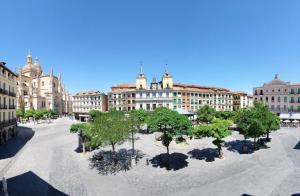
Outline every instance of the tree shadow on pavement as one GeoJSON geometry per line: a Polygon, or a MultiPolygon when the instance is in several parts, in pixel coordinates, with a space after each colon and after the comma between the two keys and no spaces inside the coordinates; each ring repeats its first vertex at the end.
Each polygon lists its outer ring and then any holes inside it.
{"type": "Polygon", "coordinates": [[[205,160],[207,162],[212,162],[216,160],[214,159],[218,156],[218,152],[217,149],[211,148],[204,148],[206,149],[198,150],[200,149],[195,149],[187,153],[192,156],[191,157],[191,158],[199,160],[205,160]]]}
{"type": "MultiPolygon", "coordinates": [[[[100,151],[96,153],[89,159],[90,163],[90,169],[97,169],[99,173],[100,174],[104,175],[115,174],[121,171],[125,171],[130,170],[131,166],[132,156],[132,150],[122,149],[121,149],[114,153],[111,151],[100,151]]],[[[135,156],[136,154],[134,161],[138,164],[139,160],[143,158],[145,154],[144,154],[139,150],[135,150],[135,156]]]]}
{"type": "Polygon", "coordinates": [[[300,193],[295,193],[290,196],[300,196],[300,193]]]}
{"type": "MultiPolygon", "coordinates": [[[[20,175],[10,178],[6,180],[7,184],[8,192],[9,196],[29,196],[48,195],[62,196],[66,196],[68,195],[56,189],[38,176],[34,173],[30,171],[20,175]]],[[[1,182],[1,188],[2,186],[2,180],[1,182]]],[[[1,191],[0,194],[1,196],[1,191]]]]}
{"type": "Polygon", "coordinates": [[[149,161],[152,165],[154,167],[166,168],[167,170],[171,170],[175,171],[181,169],[188,166],[188,162],[186,161],[188,158],[188,156],[184,154],[180,153],[174,153],[170,154],[164,153],[156,156],[149,160],[149,161]]]}
{"type": "Polygon", "coordinates": [[[10,158],[16,155],[24,146],[34,135],[34,131],[30,128],[24,127],[18,127],[17,129],[17,133],[15,137],[13,137],[4,144],[5,145],[0,146],[0,159],[3,159],[10,158]]]}
{"type": "Polygon", "coordinates": [[[224,143],[224,147],[228,149],[227,150],[234,152],[238,152],[240,154],[251,154],[261,149],[266,149],[270,148],[265,143],[267,142],[263,138],[258,141],[257,146],[258,147],[254,148],[254,142],[249,140],[235,140],[227,142],[224,143]]]}
{"type": "Polygon", "coordinates": [[[300,141],[295,145],[294,149],[299,150],[300,150],[300,141]]]}

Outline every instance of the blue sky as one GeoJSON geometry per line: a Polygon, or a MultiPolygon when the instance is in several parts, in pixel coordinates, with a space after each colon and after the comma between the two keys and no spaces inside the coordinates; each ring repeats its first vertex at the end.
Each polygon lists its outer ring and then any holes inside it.
{"type": "Polygon", "coordinates": [[[241,90],[252,93],[252,88],[273,79],[275,73],[279,73],[281,79],[293,82],[300,82],[300,1],[252,0],[128,0],[71,0],[50,0],[46,1],[36,0],[0,0],[0,6],[1,10],[0,17],[1,30],[0,35],[0,61],[6,61],[8,66],[13,70],[25,64],[27,51],[31,50],[33,57],[38,56],[47,74],[53,64],[55,74],[61,73],[64,81],[71,94],[83,90],[97,90],[108,91],[113,84],[125,82],[134,82],[140,67],[140,62],[144,63],[144,69],[149,81],[155,76],[159,79],[164,71],[164,64],[168,63],[168,68],[174,78],[175,82],[224,87],[234,90],[241,90]]]}

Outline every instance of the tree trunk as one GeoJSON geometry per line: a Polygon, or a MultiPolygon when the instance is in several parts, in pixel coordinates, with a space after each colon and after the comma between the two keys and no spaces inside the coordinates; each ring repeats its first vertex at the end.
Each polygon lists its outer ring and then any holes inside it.
{"type": "Polygon", "coordinates": [[[256,137],[254,137],[254,149],[255,151],[257,146],[256,141],[256,137]]]}
{"type": "Polygon", "coordinates": [[[218,146],[219,158],[222,159],[223,159],[224,155],[223,157],[223,153],[222,148],[220,143],[218,146]]]}
{"type": "Polygon", "coordinates": [[[112,152],[115,153],[115,144],[111,143],[112,147],[112,152]]]}
{"type": "Polygon", "coordinates": [[[117,159],[115,149],[115,144],[111,143],[112,147],[112,159],[115,166],[117,163],[117,159]]]}
{"type": "Polygon", "coordinates": [[[132,156],[136,155],[135,154],[135,150],[134,141],[135,143],[134,138],[134,132],[133,131],[131,132],[132,136],[132,156]]]}
{"type": "Polygon", "coordinates": [[[167,150],[167,154],[169,154],[169,146],[166,146],[167,150]]]}
{"type": "Polygon", "coordinates": [[[267,136],[266,141],[269,142],[270,142],[270,136],[269,138],[270,131],[267,131],[267,136]]]}
{"type": "Polygon", "coordinates": [[[86,138],[82,137],[82,142],[83,154],[87,153],[86,152],[85,143],[85,139],[86,138]]]}

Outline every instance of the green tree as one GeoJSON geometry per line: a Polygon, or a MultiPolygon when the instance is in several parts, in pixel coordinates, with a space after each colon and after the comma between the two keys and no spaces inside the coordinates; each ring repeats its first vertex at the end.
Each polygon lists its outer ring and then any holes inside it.
{"type": "Polygon", "coordinates": [[[129,133],[130,128],[128,123],[125,117],[124,113],[117,111],[110,111],[107,113],[102,114],[104,115],[97,116],[91,124],[89,134],[91,137],[92,142],[95,144],[107,145],[111,145],[113,153],[115,153],[115,146],[116,144],[124,142],[129,136],[130,131],[129,133]]]}
{"type": "Polygon", "coordinates": [[[280,119],[277,115],[272,113],[272,112],[269,111],[267,115],[266,114],[267,122],[266,130],[267,136],[267,141],[270,141],[270,136],[269,138],[270,132],[279,130],[280,128],[280,119]]]}
{"type": "Polygon", "coordinates": [[[175,111],[173,111],[167,108],[161,107],[155,110],[150,116],[148,122],[148,124],[150,131],[154,132],[155,131],[162,132],[163,134],[161,140],[162,138],[162,144],[167,148],[167,152],[169,155],[169,146],[174,137],[179,136],[180,138],[183,134],[187,134],[191,132],[191,129],[192,125],[188,118],[182,115],[175,111]]]}
{"type": "Polygon", "coordinates": [[[132,110],[128,113],[126,114],[127,118],[127,122],[128,122],[131,133],[130,140],[131,138],[132,146],[132,151],[134,156],[135,152],[135,133],[141,129],[141,127],[146,121],[148,115],[147,114],[143,109],[138,109],[140,110],[132,110]]]}
{"type": "Polygon", "coordinates": [[[97,116],[102,115],[102,112],[98,110],[91,110],[90,109],[89,114],[92,119],[95,119],[97,116]]]}
{"type": "Polygon", "coordinates": [[[234,116],[235,116],[235,112],[227,111],[218,111],[220,112],[216,112],[215,117],[220,119],[227,120],[233,120],[234,116]]]}
{"type": "Polygon", "coordinates": [[[231,134],[230,129],[229,131],[229,126],[232,125],[232,121],[228,120],[214,119],[211,124],[198,125],[198,126],[194,128],[193,132],[195,136],[200,137],[214,137],[213,144],[217,146],[218,150],[218,157],[222,159],[223,157],[222,145],[224,142],[224,138],[231,134]]]}
{"type": "MultiPolygon", "coordinates": [[[[70,128],[70,132],[73,133],[78,133],[80,138],[81,138],[82,143],[83,153],[87,152],[86,151],[86,143],[91,139],[88,131],[89,131],[88,127],[89,128],[87,123],[74,123],[76,124],[72,124],[70,128]]],[[[89,146],[92,147],[92,145],[89,146]]]]}
{"type": "Polygon", "coordinates": [[[19,120],[21,120],[21,123],[23,118],[24,118],[24,113],[25,115],[24,110],[20,109],[17,109],[16,111],[16,115],[19,120]]]}
{"type": "Polygon", "coordinates": [[[245,109],[238,111],[235,118],[235,122],[240,130],[240,133],[244,135],[246,140],[246,138],[253,138],[254,140],[254,146],[256,149],[256,140],[263,135],[266,134],[272,130],[277,130],[277,124],[279,127],[278,120],[271,112],[267,106],[261,103],[258,102],[254,104],[254,107],[245,109]]]}
{"type": "Polygon", "coordinates": [[[201,123],[205,123],[207,124],[211,122],[214,118],[216,114],[216,113],[215,109],[210,107],[206,105],[202,107],[197,111],[197,121],[201,123]]]}
{"type": "Polygon", "coordinates": [[[34,114],[35,119],[38,120],[43,118],[44,116],[44,111],[42,110],[36,110],[34,114]]]}
{"type": "Polygon", "coordinates": [[[31,118],[33,118],[35,113],[36,112],[32,109],[28,109],[30,110],[25,111],[24,117],[28,119],[31,118]]]}

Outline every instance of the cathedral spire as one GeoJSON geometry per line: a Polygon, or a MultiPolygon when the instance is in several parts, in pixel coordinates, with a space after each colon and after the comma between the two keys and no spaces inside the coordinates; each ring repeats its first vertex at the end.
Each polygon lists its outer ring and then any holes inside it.
{"type": "Polygon", "coordinates": [[[36,56],[35,60],[35,64],[39,64],[39,58],[36,56]]]}
{"type": "Polygon", "coordinates": [[[143,75],[144,73],[143,68],[143,64],[141,63],[140,71],[140,75],[143,75]]]}
{"type": "Polygon", "coordinates": [[[27,64],[32,64],[32,58],[31,53],[29,48],[27,56],[27,64]]]}
{"type": "Polygon", "coordinates": [[[53,77],[53,66],[51,66],[50,77],[53,77]]]}

